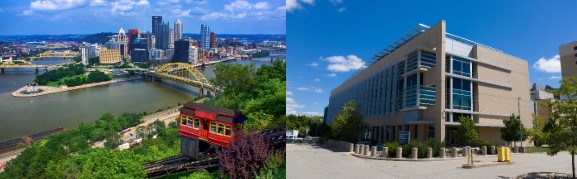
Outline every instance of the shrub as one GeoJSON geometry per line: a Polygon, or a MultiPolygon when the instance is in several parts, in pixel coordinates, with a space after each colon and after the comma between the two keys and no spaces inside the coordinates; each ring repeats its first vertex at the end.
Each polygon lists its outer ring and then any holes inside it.
{"type": "Polygon", "coordinates": [[[242,132],[234,137],[236,139],[229,143],[228,148],[224,148],[216,152],[220,163],[220,169],[224,171],[226,174],[232,178],[248,178],[254,173],[264,166],[265,162],[269,155],[269,147],[265,142],[264,137],[260,134],[256,133],[252,134],[243,134],[242,132]]]}
{"type": "Polygon", "coordinates": [[[493,143],[488,141],[483,140],[479,140],[476,142],[476,146],[480,147],[485,146],[487,146],[488,150],[491,146],[495,146],[497,145],[493,143]]]}
{"type": "Polygon", "coordinates": [[[385,145],[383,146],[388,148],[388,155],[389,157],[393,157],[396,156],[396,152],[397,148],[401,147],[399,143],[397,142],[389,142],[384,144],[385,145]]]}
{"type": "Polygon", "coordinates": [[[434,139],[431,138],[425,141],[426,145],[432,148],[433,152],[433,157],[436,157],[440,155],[440,148],[446,147],[444,143],[434,139]]]}
{"type": "Polygon", "coordinates": [[[417,140],[412,140],[414,141],[408,142],[410,143],[402,146],[403,150],[403,157],[409,157],[409,154],[410,156],[412,152],[412,148],[417,148],[418,150],[418,154],[417,152],[418,158],[425,158],[427,154],[427,149],[429,146],[425,143],[421,141],[417,140]]]}

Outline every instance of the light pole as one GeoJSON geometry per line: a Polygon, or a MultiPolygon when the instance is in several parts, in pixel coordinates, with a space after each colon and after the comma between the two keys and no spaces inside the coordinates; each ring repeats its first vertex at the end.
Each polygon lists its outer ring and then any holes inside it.
{"type": "Polygon", "coordinates": [[[517,98],[518,102],[518,114],[520,125],[519,130],[520,128],[520,139],[521,147],[523,147],[523,132],[522,128],[523,124],[522,123],[521,118],[520,103],[521,97],[519,97],[517,98]]]}

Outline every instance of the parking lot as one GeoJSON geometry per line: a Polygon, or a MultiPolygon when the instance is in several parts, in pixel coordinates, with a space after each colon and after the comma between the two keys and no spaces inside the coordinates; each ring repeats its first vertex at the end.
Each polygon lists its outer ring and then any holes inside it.
{"type": "MultiPolygon", "coordinates": [[[[511,158],[514,164],[465,169],[460,167],[466,163],[466,158],[441,161],[395,161],[363,159],[352,156],[344,152],[335,152],[322,147],[299,144],[287,144],[287,178],[293,179],[308,178],[408,178],[507,178],[530,172],[538,172],[542,171],[553,172],[571,173],[571,156],[566,152],[562,152],[555,156],[549,156],[544,153],[520,154],[513,154],[511,158]]],[[[484,156],[475,158],[479,163],[488,162],[493,162],[497,160],[496,156],[484,156]]]]}

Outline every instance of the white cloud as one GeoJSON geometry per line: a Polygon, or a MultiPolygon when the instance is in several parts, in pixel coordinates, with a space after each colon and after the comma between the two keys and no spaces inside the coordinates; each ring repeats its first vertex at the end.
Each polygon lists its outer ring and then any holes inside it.
{"type": "Polygon", "coordinates": [[[91,6],[101,6],[106,5],[106,1],[104,0],[91,0],[89,4],[91,6]]]}
{"type": "Polygon", "coordinates": [[[86,0],[38,0],[30,3],[30,9],[33,10],[46,11],[61,10],[65,10],[70,9],[81,6],[85,4],[86,4],[86,0]]]}
{"type": "Polygon", "coordinates": [[[323,93],[323,90],[320,88],[315,88],[314,91],[316,93],[323,93]]]}
{"type": "Polygon", "coordinates": [[[291,91],[286,91],[286,96],[292,96],[293,94],[293,92],[291,91]]]}
{"type": "Polygon", "coordinates": [[[315,78],[314,80],[315,82],[319,82],[322,81],[318,78],[315,78]]]}
{"type": "Polygon", "coordinates": [[[557,73],[561,72],[561,68],[560,57],[559,55],[556,55],[548,59],[543,58],[545,57],[540,58],[537,62],[536,61],[533,65],[534,68],[540,71],[550,73],[557,73]]]}
{"type": "Polygon", "coordinates": [[[334,5],[335,5],[339,4],[343,2],[343,0],[328,0],[334,5]]]}
{"type": "Polygon", "coordinates": [[[550,79],[553,80],[557,80],[561,79],[561,76],[551,76],[550,79]]]}
{"type": "Polygon", "coordinates": [[[286,0],[286,10],[289,12],[293,11],[291,10],[299,9],[301,8],[300,4],[296,1],[298,0],[286,0]]]}
{"type": "Polygon", "coordinates": [[[210,12],[210,13],[203,15],[199,18],[202,20],[211,20],[222,19],[226,19],[228,16],[229,15],[225,13],[215,12],[210,12]]]}
{"type": "Polygon", "coordinates": [[[255,4],[254,7],[256,9],[269,9],[269,5],[268,2],[259,2],[255,4]]]}
{"type": "Polygon", "coordinates": [[[328,77],[336,77],[336,73],[332,73],[328,74],[324,74],[323,76],[328,77]]]}
{"type": "Polygon", "coordinates": [[[315,3],[315,0],[301,0],[302,2],[312,5],[315,3]]]}
{"type": "Polygon", "coordinates": [[[151,4],[147,1],[149,0],[141,0],[135,4],[137,5],[146,6],[151,4]]]}
{"type": "Polygon", "coordinates": [[[343,56],[332,56],[324,59],[326,60],[330,63],[328,67],[327,66],[327,70],[337,72],[348,72],[353,70],[357,70],[365,65],[365,62],[361,59],[359,58],[355,55],[349,55],[345,57],[343,56]]]}
{"type": "Polygon", "coordinates": [[[296,114],[297,112],[295,108],[302,108],[306,106],[301,104],[300,104],[296,102],[293,98],[287,97],[286,100],[286,114],[296,114]]]}
{"type": "Polygon", "coordinates": [[[242,10],[249,10],[253,7],[252,6],[249,2],[242,0],[236,0],[236,1],[230,4],[225,5],[225,10],[231,11],[242,10]]]}
{"type": "Polygon", "coordinates": [[[116,12],[120,12],[120,14],[124,14],[127,11],[131,11],[136,3],[136,2],[129,0],[122,0],[114,2],[111,3],[112,9],[111,7],[111,12],[116,13],[116,12]]]}
{"type": "Polygon", "coordinates": [[[31,10],[26,10],[19,14],[20,15],[25,16],[29,16],[33,15],[33,11],[31,10]]]}
{"type": "Polygon", "coordinates": [[[310,66],[315,67],[319,66],[319,64],[315,62],[311,63],[306,65],[310,66]]]}
{"type": "Polygon", "coordinates": [[[297,90],[302,91],[308,91],[312,89],[305,87],[304,87],[298,87],[297,90]]]}
{"type": "Polygon", "coordinates": [[[343,7],[339,9],[338,12],[341,13],[345,12],[346,11],[346,7],[343,7]]]}

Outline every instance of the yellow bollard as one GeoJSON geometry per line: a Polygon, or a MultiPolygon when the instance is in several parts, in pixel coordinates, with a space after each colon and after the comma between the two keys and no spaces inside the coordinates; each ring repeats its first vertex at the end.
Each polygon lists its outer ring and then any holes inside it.
{"type": "Polygon", "coordinates": [[[507,147],[505,149],[505,162],[511,162],[511,148],[507,147]]]}
{"type": "Polygon", "coordinates": [[[506,157],[505,156],[505,148],[507,147],[497,147],[497,150],[498,162],[504,162],[506,157]]]}

